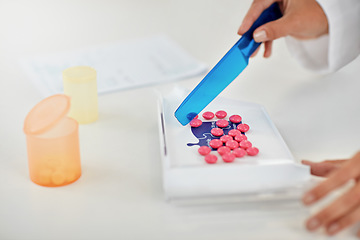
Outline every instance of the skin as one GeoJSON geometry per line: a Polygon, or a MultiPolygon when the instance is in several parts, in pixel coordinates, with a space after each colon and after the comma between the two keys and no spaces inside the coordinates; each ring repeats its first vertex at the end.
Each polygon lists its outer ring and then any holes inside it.
{"type": "MultiPolygon", "coordinates": [[[[354,185],[345,193],[326,207],[310,218],[306,222],[306,226],[309,231],[314,231],[322,227],[326,230],[327,234],[333,235],[346,228],[360,221],[360,151],[351,158],[347,160],[326,161],[319,163],[315,163],[308,161],[303,161],[302,163],[311,167],[311,171],[314,175],[327,177],[328,178],[306,193],[304,195],[302,200],[305,205],[310,205],[319,201],[332,191],[342,186],[350,181],[354,181],[354,185]]],[[[360,231],[358,231],[356,236],[360,237],[360,231]]]]}
{"type": "MultiPolygon", "coordinates": [[[[360,151],[351,158],[332,161],[328,160],[318,163],[304,160],[302,163],[310,166],[312,175],[320,176],[328,178],[303,195],[302,201],[306,205],[310,205],[315,203],[326,196],[326,195],[350,181],[354,181],[354,186],[344,194],[306,221],[307,230],[314,231],[320,228],[324,228],[329,235],[333,235],[355,223],[360,221],[360,151]]],[[[272,44],[273,40],[286,36],[290,36],[299,39],[308,39],[317,38],[329,32],[327,17],[319,4],[314,0],[254,0],[243,21],[238,31],[239,36],[244,34],[265,9],[277,1],[284,16],[279,19],[263,25],[256,29],[253,36],[256,42],[264,42],[264,57],[270,57],[272,50],[272,44]]],[[[255,56],[259,49],[252,55],[255,56]]],[[[356,234],[360,237],[360,231],[356,234]]]]}
{"type": "Polygon", "coordinates": [[[343,159],[339,160],[327,160],[320,162],[314,162],[306,160],[304,160],[303,159],[302,164],[310,166],[311,172],[311,174],[317,176],[322,177],[326,177],[332,172],[333,172],[341,167],[348,159],[343,159]]]}
{"type": "MultiPolygon", "coordinates": [[[[254,40],[257,42],[264,42],[265,49],[264,56],[266,58],[270,57],[272,50],[272,41],[281,37],[290,36],[300,39],[308,39],[315,38],[328,33],[328,23],[326,15],[318,3],[314,0],[254,0],[243,21],[238,30],[238,34],[242,35],[246,32],[265,9],[275,2],[277,1],[284,16],[279,19],[268,23],[261,26],[254,31],[254,40]]],[[[255,56],[259,50],[259,47],[256,52],[251,56],[255,56]]]]}

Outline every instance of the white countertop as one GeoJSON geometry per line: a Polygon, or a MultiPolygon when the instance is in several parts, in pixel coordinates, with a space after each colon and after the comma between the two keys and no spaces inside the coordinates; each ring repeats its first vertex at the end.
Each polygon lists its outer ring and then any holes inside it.
{"type": "MultiPolygon", "coordinates": [[[[321,232],[311,234],[306,231],[303,223],[310,211],[298,202],[270,203],[242,203],[197,204],[183,205],[164,201],[162,188],[156,95],[153,90],[165,92],[177,86],[191,89],[200,81],[201,77],[156,86],[111,93],[99,96],[99,119],[96,123],[80,126],[80,140],[83,175],[78,181],[68,186],[57,188],[40,187],[29,180],[25,136],[22,130],[26,114],[43,97],[19,66],[18,59],[24,56],[70,50],[85,46],[110,43],[158,34],[165,33],[187,50],[190,54],[212,67],[235,42],[238,38],[236,32],[249,5],[250,0],[206,1],[125,0],[121,1],[0,1],[0,215],[0,239],[207,239],[329,239],[321,232]]],[[[287,51],[284,41],[280,40],[275,42],[273,55],[269,60],[258,57],[250,61],[250,65],[220,96],[263,104],[297,160],[307,159],[316,161],[349,157],[359,150],[360,123],[360,57],[333,75],[317,75],[301,68],[287,51]]],[[[331,239],[352,239],[356,228],[352,228],[331,239]]]]}

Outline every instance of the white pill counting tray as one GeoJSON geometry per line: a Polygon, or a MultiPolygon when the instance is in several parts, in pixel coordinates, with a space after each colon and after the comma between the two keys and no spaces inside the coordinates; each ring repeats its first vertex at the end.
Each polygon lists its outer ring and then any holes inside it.
{"type": "Polygon", "coordinates": [[[159,98],[159,122],[163,175],[163,183],[166,199],[180,198],[254,194],[260,194],[298,188],[310,180],[310,171],[308,167],[297,163],[288,148],[263,106],[252,103],[235,101],[218,97],[199,114],[199,119],[203,120],[202,128],[196,130],[188,125],[183,127],[174,116],[175,111],[187,94],[183,90],[176,89],[170,94],[159,98]],[[228,114],[227,118],[235,113],[242,117],[242,123],[248,124],[250,128],[246,135],[251,143],[260,150],[257,156],[246,156],[242,158],[237,158],[231,163],[225,163],[216,151],[212,151],[218,158],[217,164],[207,164],[202,156],[198,152],[199,145],[207,144],[213,137],[210,132],[211,127],[215,127],[216,118],[209,120],[202,119],[201,114],[205,111],[215,112],[219,110],[225,110],[228,114]]]}

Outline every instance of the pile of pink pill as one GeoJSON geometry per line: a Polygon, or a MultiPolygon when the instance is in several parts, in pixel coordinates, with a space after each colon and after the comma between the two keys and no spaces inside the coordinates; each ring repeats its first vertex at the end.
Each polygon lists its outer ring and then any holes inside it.
{"type": "MultiPolygon", "coordinates": [[[[216,124],[217,128],[211,128],[211,134],[216,137],[221,137],[218,139],[214,139],[209,142],[209,146],[201,146],[198,150],[199,154],[205,157],[205,161],[210,164],[213,164],[217,162],[218,158],[216,155],[211,153],[212,150],[217,150],[223,161],[227,163],[232,162],[237,158],[241,158],[247,155],[250,156],[254,156],[259,153],[259,149],[253,146],[251,142],[247,138],[244,133],[249,131],[250,128],[248,124],[243,123],[239,124],[242,120],[241,116],[235,115],[230,116],[228,121],[225,119],[227,115],[227,111],[220,110],[215,113],[208,111],[203,113],[202,116],[205,120],[211,120],[217,118],[216,124]],[[229,131],[227,135],[224,133],[223,128],[225,128],[229,125],[229,121],[236,124],[238,124],[236,128],[229,131]]],[[[190,123],[190,127],[198,127],[202,125],[202,121],[196,116],[190,123]]]]}

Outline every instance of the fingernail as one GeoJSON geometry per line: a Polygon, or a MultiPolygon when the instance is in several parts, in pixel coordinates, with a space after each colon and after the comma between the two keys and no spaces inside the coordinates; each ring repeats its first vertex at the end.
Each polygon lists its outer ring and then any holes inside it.
{"type": "Polygon", "coordinates": [[[255,41],[258,42],[263,42],[267,40],[267,35],[265,31],[263,30],[260,31],[255,33],[254,34],[253,36],[255,41]]]}
{"type": "Polygon", "coordinates": [[[314,218],[313,218],[309,220],[307,226],[308,229],[310,230],[314,230],[321,225],[320,224],[320,223],[318,219],[314,218]]]}
{"type": "Polygon", "coordinates": [[[328,233],[331,234],[335,233],[339,228],[339,225],[336,223],[332,224],[327,228],[328,233]]]}
{"type": "Polygon", "coordinates": [[[315,196],[311,194],[305,194],[304,199],[303,197],[303,202],[306,204],[310,204],[311,203],[315,200],[315,196]]]}

